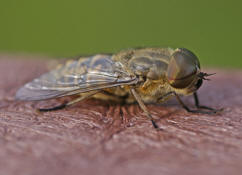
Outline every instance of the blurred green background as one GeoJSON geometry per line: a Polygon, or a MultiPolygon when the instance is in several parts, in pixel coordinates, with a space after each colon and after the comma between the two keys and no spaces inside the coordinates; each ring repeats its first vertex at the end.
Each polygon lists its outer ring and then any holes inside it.
{"type": "Polygon", "coordinates": [[[202,0],[198,1],[190,0],[91,0],[87,1],[83,0],[70,0],[66,1],[56,0],[6,0],[0,2],[0,53],[22,53],[39,54],[60,57],[70,57],[83,54],[87,54],[103,52],[116,52],[122,49],[143,46],[168,47],[187,47],[198,55],[202,65],[212,66],[235,67],[242,67],[241,49],[242,35],[242,1],[236,0],[202,0]]]}

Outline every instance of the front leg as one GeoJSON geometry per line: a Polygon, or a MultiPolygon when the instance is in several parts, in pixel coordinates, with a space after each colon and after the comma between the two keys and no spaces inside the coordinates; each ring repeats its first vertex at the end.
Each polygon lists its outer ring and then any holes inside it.
{"type": "Polygon", "coordinates": [[[184,102],[181,99],[176,93],[174,93],[176,97],[176,98],[181,106],[188,112],[195,113],[210,114],[214,114],[222,110],[223,109],[215,109],[205,106],[203,106],[199,105],[199,102],[198,97],[195,91],[194,95],[195,105],[197,108],[197,110],[193,110],[186,106],[184,102]],[[201,110],[204,109],[206,110],[201,110]]]}
{"type": "Polygon", "coordinates": [[[170,91],[172,92],[169,92],[158,98],[156,102],[159,103],[166,101],[168,99],[173,95],[174,95],[174,92],[170,91]]]}
{"type": "Polygon", "coordinates": [[[216,113],[223,110],[222,108],[220,109],[215,109],[207,106],[201,105],[200,105],[198,97],[197,92],[195,92],[193,93],[195,104],[195,105],[197,108],[198,109],[204,109],[210,111],[212,112],[210,113],[216,113]]]}
{"type": "Polygon", "coordinates": [[[205,109],[211,111],[215,111],[215,112],[220,110],[213,109],[213,108],[201,105],[200,105],[197,93],[195,92],[193,93],[195,104],[195,105],[197,108],[198,109],[205,109]]]}

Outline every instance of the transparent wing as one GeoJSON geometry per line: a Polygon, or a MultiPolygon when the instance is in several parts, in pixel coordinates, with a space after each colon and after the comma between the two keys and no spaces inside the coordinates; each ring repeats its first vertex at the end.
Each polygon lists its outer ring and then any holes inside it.
{"type": "Polygon", "coordinates": [[[42,100],[60,97],[71,95],[84,92],[112,87],[127,84],[135,84],[137,81],[136,77],[131,76],[128,72],[124,71],[121,64],[118,62],[113,62],[110,55],[96,55],[91,57],[68,62],[64,65],[59,67],[52,71],[45,74],[40,77],[33,80],[32,82],[28,83],[18,90],[16,94],[16,99],[23,100],[42,100]]]}

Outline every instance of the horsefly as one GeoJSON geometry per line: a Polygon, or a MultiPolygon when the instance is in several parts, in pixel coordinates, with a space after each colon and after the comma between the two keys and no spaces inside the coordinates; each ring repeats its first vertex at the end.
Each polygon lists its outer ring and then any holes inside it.
{"type": "Polygon", "coordinates": [[[159,128],[144,103],[156,103],[163,102],[174,96],[185,110],[189,112],[196,113],[212,114],[221,111],[205,106],[201,106],[196,92],[202,84],[206,77],[212,75],[200,71],[200,64],[198,59],[190,50],[183,48],[174,49],[168,48],[142,48],[138,49],[130,49],[122,51],[116,54],[99,54],[88,57],[82,57],[77,60],[70,61],[43,75],[26,84],[16,92],[16,99],[21,100],[46,100],[70,95],[79,94],[80,96],[72,101],[52,108],[38,110],[43,111],[50,111],[64,108],[68,106],[90,97],[98,98],[104,100],[113,100],[119,102],[130,103],[137,102],[145,114],[151,121],[154,127],[159,128]],[[195,105],[197,109],[193,110],[187,107],[181,99],[179,95],[194,95],[195,105]]]}

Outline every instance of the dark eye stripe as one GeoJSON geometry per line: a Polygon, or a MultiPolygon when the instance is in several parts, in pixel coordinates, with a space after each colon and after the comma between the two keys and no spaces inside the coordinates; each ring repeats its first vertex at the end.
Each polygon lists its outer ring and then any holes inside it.
{"type": "Polygon", "coordinates": [[[186,79],[191,76],[195,75],[197,71],[196,70],[194,71],[190,74],[181,78],[174,78],[168,77],[170,81],[171,80],[182,80],[186,79]]]}

